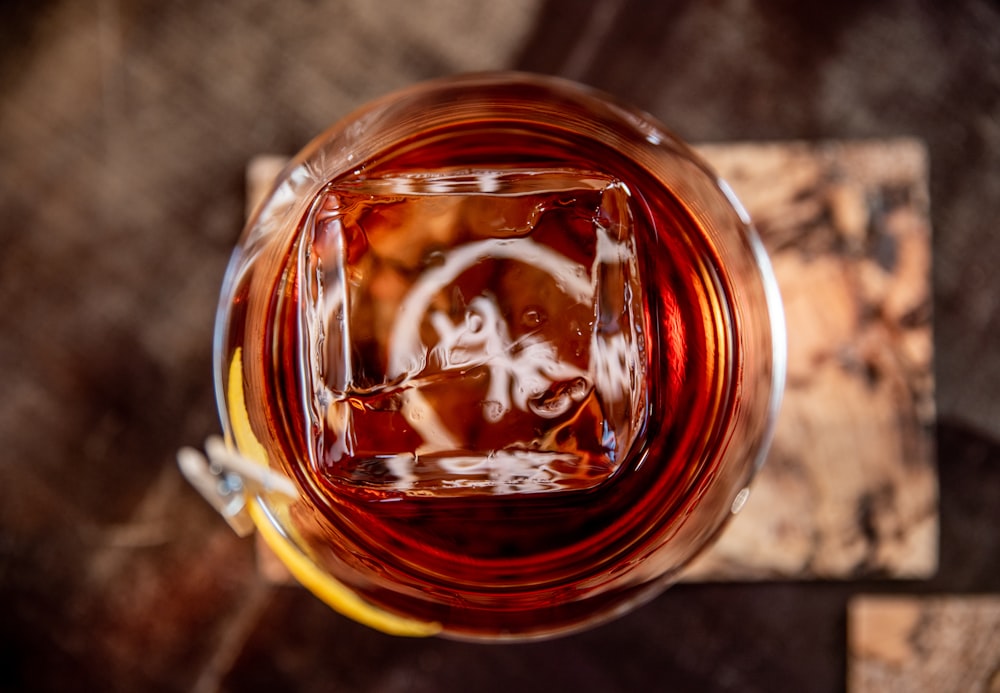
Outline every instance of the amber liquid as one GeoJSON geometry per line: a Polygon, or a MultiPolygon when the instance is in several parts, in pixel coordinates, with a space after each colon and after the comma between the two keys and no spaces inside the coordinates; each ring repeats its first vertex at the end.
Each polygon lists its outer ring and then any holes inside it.
{"type": "Polygon", "coordinates": [[[643,585],[606,590],[611,579],[633,568],[665,542],[712,475],[713,455],[732,404],[729,382],[736,364],[728,295],[711,247],[685,207],[641,168],[595,141],[558,133],[527,133],[519,127],[467,125],[403,146],[333,181],[318,196],[283,253],[260,347],[266,425],[287,474],[297,479],[309,501],[295,511],[299,533],[322,548],[316,558],[327,570],[383,608],[434,621],[470,635],[560,629],[622,602],[643,585]]]}

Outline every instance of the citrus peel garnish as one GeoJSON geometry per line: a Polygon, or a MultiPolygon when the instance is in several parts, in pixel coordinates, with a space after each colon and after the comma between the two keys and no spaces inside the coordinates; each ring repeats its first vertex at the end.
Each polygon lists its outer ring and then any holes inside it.
{"type": "Polygon", "coordinates": [[[227,403],[232,439],[226,443],[215,437],[205,443],[209,459],[191,447],[178,451],[178,463],[184,475],[242,537],[252,532],[248,517],[269,548],[288,569],[294,578],[335,611],[362,624],[391,635],[415,637],[432,636],[443,630],[439,623],[409,619],[373,606],[317,565],[301,547],[304,543],[287,517],[290,505],[301,497],[293,482],[269,465],[266,451],[252,430],[246,405],[243,381],[242,350],[237,347],[230,364],[227,386],[227,403]]]}

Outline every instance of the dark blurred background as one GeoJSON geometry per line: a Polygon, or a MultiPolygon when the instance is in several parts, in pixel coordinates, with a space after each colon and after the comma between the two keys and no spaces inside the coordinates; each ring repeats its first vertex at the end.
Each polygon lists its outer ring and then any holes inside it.
{"type": "Polygon", "coordinates": [[[1000,592],[1000,4],[994,0],[802,2],[798,0],[454,0],[175,2],[104,0],[3,1],[0,5],[0,690],[225,691],[509,691],[839,691],[846,685],[845,609],[850,595],[865,591],[951,593],[1000,592]],[[211,370],[211,329],[220,280],[243,219],[244,163],[257,152],[291,154],[325,126],[372,97],[425,78],[465,71],[512,68],[563,75],[602,88],[653,113],[688,140],[700,142],[917,136],[929,146],[934,247],[934,309],[942,527],[940,572],[930,582],[689,585],[673,588],[644,609],[594,631],[546,643],[502,647],[393,639],[344,620],[301,589],[268,587],[255,575],[251,543],[237,539],[176,472],[174,451],[217,430],[211,370]]]}

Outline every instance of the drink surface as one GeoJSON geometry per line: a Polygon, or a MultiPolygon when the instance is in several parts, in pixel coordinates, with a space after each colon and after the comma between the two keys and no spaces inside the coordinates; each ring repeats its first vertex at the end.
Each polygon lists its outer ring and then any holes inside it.
{"type": "Polygon", "coordinates": [[[237,327],[230,351],[255,340],[263,368],[259,392],[264,412],[255,425],[268,427],[273,456],[303,490],[307,501],[293,510],[296,527],[323,568],[383,608],[450,624],[454,631],[478,634],[558,629],[623,600],[643,582],[610,591],[603,588],[662,547],[712,477],[715,452],[733,404],[734,331],[727,286],[709,242],[686,207],[645,170],[592,140],[568,143],[512,131],[467,128],[396,150],[332,181],[320,191],[265,282],[249,271],[233,305],[245,305],[255,290],[267,296],[264,335],[237,327]]]}

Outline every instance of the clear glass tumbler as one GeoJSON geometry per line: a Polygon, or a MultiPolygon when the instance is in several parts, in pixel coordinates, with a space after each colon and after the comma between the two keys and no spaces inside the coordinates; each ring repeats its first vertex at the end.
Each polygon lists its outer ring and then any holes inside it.
{"type": "Polygon", "coordinates": [[[375,101],[325,131],[292,160],[250,220],[230,264],[219,308],[215,349],[220,413],[230,449],[292,482],[279,491],[256,487],[248,508],[258,529],[298,579],[333,607],[387,632],[490,640],[546,637],[598,623],[650,598],[668,585],[738,509],[769,442],[784,381],[784,331],[779,297],[765,252],[739,203],[696,154],[650,117],[589,89],[553,78],[503,73],[448,78],[419,85],[375,101]]]}

